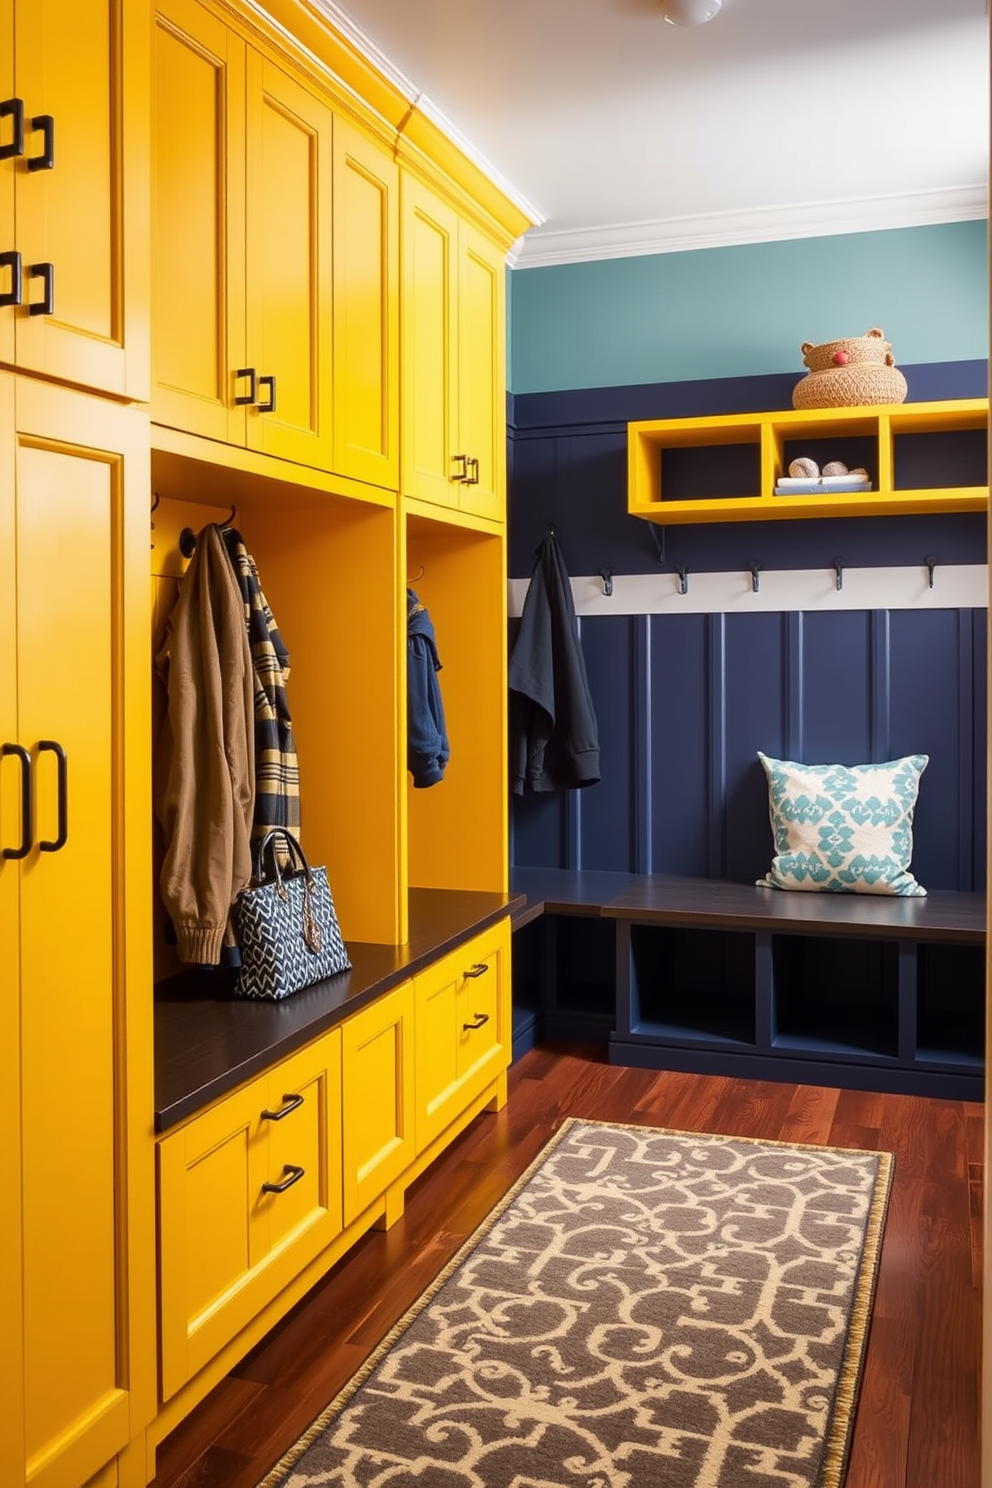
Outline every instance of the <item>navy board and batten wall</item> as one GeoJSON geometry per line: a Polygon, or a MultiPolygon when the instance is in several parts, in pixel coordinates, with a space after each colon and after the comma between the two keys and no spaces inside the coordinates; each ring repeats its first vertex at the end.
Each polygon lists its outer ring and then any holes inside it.
{"type": "MultiPolygon", "coordinates": [[[[627,514],[627,422],[788,408],[798,372],[706,376],[698,355],[689,379],[529,390],[508,396],[510,613],[518,615],[538,543],[552,524],[575,586],[581,641],[599,724],[602,781],[586,790],[515,797],[511,815],[511,863],[517,881],[536,869],[580,873],[588,896],[599,903],[631,875],[682,875],[749,886],[767,869],[772,849],[765,780],[756,752],[814,763],[878,761],[920,751],[929,755],[914,822],[914,873],[929,890],[976,894],[985,889],[986,529],[984,514],[699,524],[659,528],[627,514]]],[[[576,904],[575,911],[542,916],[520,930],[514,945],[519,1047],[540,1036],[611,1038],[614,1059],[883,1088],[981,1094],[983,962],[976,936],[917,945],[893,937],[791,934],[784,927],[742,923],[739,932],[631,922],[576,904]],[[621,1038],[632,996],[651,1038],[621,1038]]],[[[959,334],[955,345],[979,354],[903,365],[912,402],[986,395],[986,350],[959,334]]],[[[954,484],[987,483],[985,439],[970,433],[949,450],[915,452],[923,462],[954,458],[954,484]]],[[[844,319],[837,335],[865,329],[844,319]]]]}

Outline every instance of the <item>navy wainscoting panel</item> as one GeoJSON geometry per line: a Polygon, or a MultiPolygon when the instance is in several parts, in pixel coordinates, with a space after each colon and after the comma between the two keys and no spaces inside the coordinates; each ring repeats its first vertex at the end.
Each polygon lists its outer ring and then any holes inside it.
{"type": "Polygon", "coordinates": [[[880,761],[911,753],[929,753],[914,824],[913,872],[927,888],[979,889],[984,885],[985,709],[985,611],[947,609],[631,617],[582,617],[580,633],[600,728],[602,782],[579,791],[524,796],[514,800],[513,859],[516,865],[690,874],[749,882],[765,873],[772,851],[765,779],[756,752],[817,764],[880,761]]]}

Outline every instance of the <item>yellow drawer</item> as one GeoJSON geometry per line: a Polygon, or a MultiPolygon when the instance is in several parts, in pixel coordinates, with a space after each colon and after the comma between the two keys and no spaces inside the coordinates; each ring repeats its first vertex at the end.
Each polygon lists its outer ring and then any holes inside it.
{"type": "Polygon", "coordinates": [[[173,1133],[163,1136],[158,1147],[160,1226],[160,1321],[162,1344],[162,1398],[166,1401],[278,1294],[342,1229],[341,1168],[341,1034],[337,1028],[173,1133]]]}
{"type": "Polygon", "coordinates": [[[418,975],[414,981],[416,1024],[416,1132],[418,1153],[428,1146],[510,1062],[510,923],[506,919],[418,975]]]}

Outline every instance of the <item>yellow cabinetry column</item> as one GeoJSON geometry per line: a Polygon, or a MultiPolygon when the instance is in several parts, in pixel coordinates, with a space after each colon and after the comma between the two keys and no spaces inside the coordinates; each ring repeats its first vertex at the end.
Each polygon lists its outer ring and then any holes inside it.
{"type": "Polygon", "coordinates": [[[458,274],[458,408],[459,446],[468,453],[467,479],[459,485],[459,509],[502,522],[505,514],[505,403],[506,399],[504,310],[505,288],[504,258],[482,234],[462,222],[459,235],[458,274]]]}
{"type": "Polygon", "coordinates": [[[14,151],[0,162],[0,252],[18,255],[4,272],[0,293],[11,293],[15,276],[21,279],[20,303],[0,309],[0,358],[25,370],[136,399],[148,396],[148,199],[147,180],[148,62],[148,10],[141,0],[77,0],[72,6],[50,0],[8,0],[0,10],[5,98],[12,99],[12,112],[4,121],[4,140],[14,151]]]}
{"type": "Polygon", "coordinates": [[[20,1076],[19,1137],[8,1122],[8,1142],[18,1147],[20,1205],[6,1223],[2,1292],[14,1305],[10,1342],[22,1380],[13,1397],[24,1401],[21,1473],[39,1488],[84,1481],[123,1448],[151,1417],[154,1407],[154,1253],[151,1131],[151,970],[147,897],[149,712],[146,655],[128,639],[147,632],[147,420],[140,413],[25,378],[14,383],[14,420],[5,419],[4,519],[17,521],[1,535],[0,549],[14,556],[16,665],[7,676],[0,776],[0,913],[8,927],[16,915],[15,959],[4,936],[3,1050],[20,1076]]]}
{"type": "MultiPolygon", "coordinates": [[[[413,983],[406,983],[346,1021],[342,1028],[342,1055],[344,1202],[345,1223],[351,1223],[409,1167],[414,1158],[413,983]]],[[[387,1224],[399,1215],[387,1212],[387,1224]]]]}

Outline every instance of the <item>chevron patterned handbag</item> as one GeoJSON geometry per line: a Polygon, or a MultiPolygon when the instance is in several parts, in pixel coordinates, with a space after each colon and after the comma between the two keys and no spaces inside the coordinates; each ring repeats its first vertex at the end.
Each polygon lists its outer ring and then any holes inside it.
{"type": "Polygon", "coordinates": [[[239,997],[270,1000],[281,999],[321,980],[351,968],[340,930],[324,866],[310,868],[298,840],[288,831],[281,828],[268,831],[257,848],[253,884],[240,893],[233,909],[242,962],[235,989],[239,997]]]}

